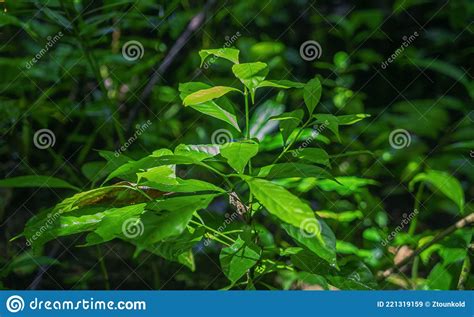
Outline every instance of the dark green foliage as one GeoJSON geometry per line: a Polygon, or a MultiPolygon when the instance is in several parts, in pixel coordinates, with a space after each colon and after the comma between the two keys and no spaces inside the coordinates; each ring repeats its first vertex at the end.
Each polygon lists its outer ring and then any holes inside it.
{"type": "Polygon", "coordinates": [[[0,14],[1,53],[0,103],[2,142],[1,193],[0,288],[24,288],[285,289],[468,289],[474,286],[471,272],[474,176],[472,165],[474,154],[472,47],[474,4],[464,0],[449,1],[445,6],[429,1],[396,1],[390,4],[375,2],[354,5],[350,2],[270,1],[203,2],[173,1],[56,1],[5,2],[6,12],[0,14]],[[303,43],[317,43],[315,59],[303,47],[303,43]],[[200,21],[200,11],[208,16],[200,21]]]}

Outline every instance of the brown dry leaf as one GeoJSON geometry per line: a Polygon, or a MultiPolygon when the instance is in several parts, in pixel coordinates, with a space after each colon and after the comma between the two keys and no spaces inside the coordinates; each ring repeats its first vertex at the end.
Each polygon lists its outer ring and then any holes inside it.
{"type": "Polygon", "coordinates": [[[407,246],[403,246],[399,248],[394,258],[394,264],[397,265],[401,263],[404,259],[412,255],[414,251],[407,246]]]}

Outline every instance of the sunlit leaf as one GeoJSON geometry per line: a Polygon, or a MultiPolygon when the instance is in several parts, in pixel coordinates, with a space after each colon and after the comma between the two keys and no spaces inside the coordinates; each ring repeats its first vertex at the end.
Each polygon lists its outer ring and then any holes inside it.
{"type": "Polygon", "coordinates": [[[232,91],[239,92],[241,91],[232,87],[220,86],[217,86],[206,89],[199,90],[187,96],[183,99],[183,104],[186,106],[196,105],[200,104],[219,98],[228,93],[232,91]]]}
{"type": "Polygon", "coordinates": [[[427,171],[427,172],[416,175],[410,183],[410,190],[413,190],[415,183],[422,181],[427,183],[450,199],[458,206],[461,213],[465,212],[464,211],[464,193],[461,185],[458,180],[447,172],[432,170],[427,171]]]}
{"type": "Polygon", "coordinates": [[[220,259],[221,267],[223,272],[231,282],[233,284],[238,281],[241,277],[245,275],[247,271],[255,265],[260,258],[261,251],[259,247],[253,244],[249,244],[240,238],[238,238],[235,243],[228,247],[222,249],[219,257],[220,259]]]}
{"type": "Polygon", "coordinates": [[[200,66],[201,68],[207,58],[212,55],[216,57],[225,59],[230,61],[235,64],[239,64],[239,55],[240,51],[238,49],[228,48],[222,48],[218,49],[207,49],[201,50],[200,49],[199,54],[201,58],[201,64],[200,66]]]}
{"type": "Polygon", "coordinates": [[[322,88],[319,79],[315,77],[315,78],[311,79],[304,87],[304,95],[303,93],[305,103],[310,115],[312,114],[321,97],[322,88]]]}
{"type": "Polygon", "coordinates": [[[253,141],[242,141],[238,142],[233,142],[225,144],[221,149],[221,155],[226,158],[229,165],[233,168],[239,173],[243,173],[245,167],[251,158],[255,156],[258,152],[258,144],[253,141]]]}
{"type": "Polygon", "coordinates": [[[258,200],[269,212],[283,221],[299,228],[302,223],[308,219],[315,219],[314,213],[308,205],[304,203],[297,197],[284,188],[267,180],[245,177],[246,182],[249,184],[250,189],[258,200]]]}

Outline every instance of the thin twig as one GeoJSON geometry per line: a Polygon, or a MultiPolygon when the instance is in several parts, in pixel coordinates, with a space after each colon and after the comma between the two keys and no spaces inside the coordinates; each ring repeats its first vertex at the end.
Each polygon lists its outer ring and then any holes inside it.
{"type": "Polygon", "coordinates": [[[381,281],[386,278],[402,267],[407,264],[413,259],[431,246],[435,244],[457,230],[473,224],[474,222],[474,213],[471,213],[454,224],[444,230],[436,236],[433,239],[416,250],[409,256],[396,265],[380,273],[378,277],[381,281]]]}

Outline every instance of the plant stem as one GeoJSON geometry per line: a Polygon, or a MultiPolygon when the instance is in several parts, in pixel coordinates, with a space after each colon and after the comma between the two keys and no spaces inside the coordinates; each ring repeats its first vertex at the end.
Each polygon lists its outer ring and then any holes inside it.
{"type": "Polygon", "coordinates": [[[247,87],[244,87],[244,91],[245,107],[245,117],[246,123],[245,134],[245,138],[248,139],[250,138],[250,134],[249,119],[249,108],[248,95],[248,91],[247,87]]]}
{"type": "Polygon", "coordinates": [[[288,146],[284,147],[284,149],[280,154],[272,163],[272,164],[276,164],[286,153],[294,144],[298,139],[301,134],[310,122],[311,120],[311,116],[303,125],[294,138],[290,143],[288,146]]]}
{"type": "Polygon", "coordinates": [[[98,244],[97,248],[99,261],[102,273],[104,277],[105,284],[105,288],[106,290],[110,290],[110,285],[108,273],[102,253],[100,246],[98,244]]]}
{"type": "MultiPolygon", "coordinates": [[[[469,276],[471,269],[471,264],[469,256],[469,254],[467,254],[464,260],[461,271],[457,287],[459,291],[460,290],[464,290],[465,288],[465,284],[469,276]]],[[[470,250],[466,251],[469,252],[469,251],[470,250]]]]}
{"type": "Polygon", "coordinates": [[[229,180],[227,175],[219,171],[213,167],[201,162],[202,163],[198,164],[208,169],[222,177],[229,187],[230,187],[229,190],[231,190],[235,187],[234,186],[229,180]]]}
{"type": "MultiPolygon", "coordinates": [[[[422,195],[423,195],[424,183],[421,183],[418,189],[417,193],[415,197],[414,208],[415,215],[411,222],[409,227],[408,234],[411,236],[413,236],[416,230],[417,225],[418,221],[419,208],[420,206],[422,195]]],[[[413,288],[417,287],[416,286],[418,276],[419,262],[419,256],[416,256],[413,263],[411,277],[413,288]]]]}
{"type": "Polygon", "coordinates": [[[202,227],[217,235],[221,236],[229,240],[230,242],[235,243],[235,240],[216,230],[202,223],[192,220],[189,222],[202,227]]]}
{"type": "Polygon", "coordinates": [[[411,278],[411,284],[414,286],[411,288],[416,289],[417,282],[418,276],[419,263],[420,257],[418,256],[414,258],[412,269],[411,278]]]}
{"type": "Polygon", "coordinates": [[[400,268],[407,264],[417,256],[421,254],[422,252],[426,250],[431,246],[435,244],[457,230],[473,224],[474,222],[474,213],[471,213],[447,228],[441,232],[430,241],[414,251],[411,255],[407,257],[399,263],[388,269],[380,273],[378,277],[380,279],[384,279],[393,274],[395,270],[400,268]]]}
{"type": "Polygon", "coordinates": [[[421,183],[419,187],[415,198],[414,207],[414,212],[416,211],[415,217],[412,220],[409,227],[408,234],[411,236],[413,236],[416,230],[418,219],[419,209],[421,200],[423,193],[424,187],[424,183],[421,183]]]}
{"type": "MultiPolygon", "coordinates": [[[[246,139],[250,139],[250,135],[249,114],[249,110],[248,91],[247,87],[244,87],[245,110],[246,124],[246,139]]],[[[250,222],[251,220],[252,215],[252,211],[253,195],[252,193],[249,189],[249,200],[248,204],[250,212],[249,216],[248,217],[250,222]]],[[[250,158],[248,162],[248,167],[249,175],[252,175],[252,163],[250,158]]],[[[253,101],[252,104],[253,106],[253,101]]]]}

